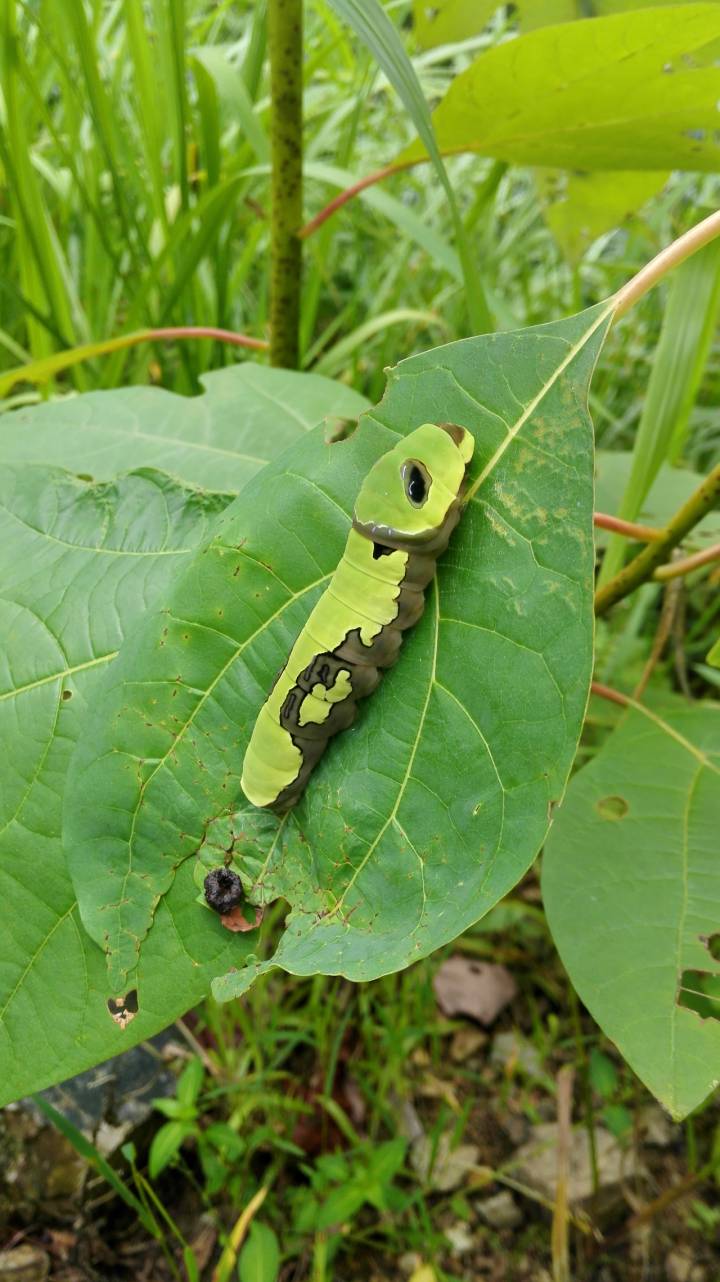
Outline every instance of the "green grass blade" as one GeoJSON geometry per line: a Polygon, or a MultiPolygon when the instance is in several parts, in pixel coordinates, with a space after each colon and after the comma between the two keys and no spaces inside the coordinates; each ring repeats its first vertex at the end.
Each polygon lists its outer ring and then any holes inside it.
{"type": "Polygon", "coordinates": [[[361,325],[338,341],[335,345],[322,355],[313,366],[313,372],[332,377],[337,376],[346,366],[349,358],[377,334],[386,332],[391,326],[402,325],[423,330],[446,328],[442,318],[433,312],[406,308],[385,312],[361,325]]]}
{"type": "Polygon", "coordinates": [[[258,115],[243,78],[236,67],[230,63],[223,49],[211,45],[193,50],[193,58],[195,66],[199,65],[212,80],[215,90],[219,113],[223,118],[223,124],[236,123],[261,164],[270,163],[270,146],[268,136],[258,115]]]}
{"type": "Polygon", "coordinates": [[[118,1196],[132,1209],[147,1232],[155,1238],[161,1237],[160,1227],[146,1208],[124,1183],[113,1168],[90,1141],[62,1114],[40,1095],[34,1095],[33,1099],[35,1104],[54,1126],[70,1143],[79,1155],[104,1178],[118,1196]]]}
{"type": "Polygon", "coordinates": [[[127,246],[136,257],[139,253],[148,258],[148,251],[140,224],[134,213],[132,203],[126,194],[126,185],[121,176],[122,156],[125,149],[120,134],[118,113],[114,112],[100,74],[98,53],[83,5],[73,0],[60,0],[68,27],[72,34],[83,74],[93,126],[108,167],[117,214],[124,233],[127,246]]]}
{"type": "Polygon", "coordinates": [[[153,55],[148,28],[143,11],[142,0],[124,0],[124,12],[127,36],[127,46],[133,68],[137,97],[138,117],[144,144],[146,170],[152,186],[155,215],[162,224],[166,224],[167,218],[165,206],[162,155],[163,128],[157,78],[153,68],[153,55]]]}
{"type": "Polygon", "coordinates": [[[352,28],[373,54],[407,109],[420,138],[430,157],[447,196],[452,216],[464,278],[467,305],[472,326],[477,333],[493,329],[490,311],[458,209],[453,190],[438,147],[429,110],[414,69],[397,32],[378,0],[327,0],[330,5],[352,28]]]}
{"type": "Polygon", "coordinates": [[[256,0],[253,12],[251,34],[242,70],[243,77],[251,100],[255,101],[258,96],[262,79],[267,40],[267,7],[266,0],[256,0]]]}
{"type": "Polygon", "coordinates": [[[175,108],[174,117],[179,180],[183,208],[187,209],[189,205],[189,192],[187,142],[187,134],[189,109],[185,70],[185,0],[169,0],[169,25],[171,64],[173,75],[173,103],[175,108]]]}
{"type": "Polygon", "coordinates": [[[220,120],[218,104],[218,96],[214,78],[204,64],[201,50],[192,58],[192,62],[197,92],[202,140],[201,153],[201,165],[206,171],[208,186],[213,187],[219,182],[221,166],[220,135],[220,120]]]}
{"type": "MultiPolygon", "coordinates": [[[[435,262],[442,265],[455,280],[462,281],[463,277],[461,261],[453,248],[435,231],[407,206],[392,196],[379,185],[365,188],[358,198],[388,218],[401,232],[423,247],[435,262]]],[[[319,162],[305,163],[304,168],[304,177],[314,179],[331,184],[341,190],[353,184],[358,177],[348,171],[319,162]]]]}
{"type": "MultiPolygon", "coordinates": [[[[32,305],[33,312],[52,314],[53,322],[72,344],[76,334],[66,289],[67,273],[61,266],[62,251],[52,233],[50,218],[41,191],[40,182],[31,162],[32,140],[27,128],[27,114],[20,84],[23,56],[17,20],[16,0],[0,0],[0,160],[5,170],[18,225],[18,251],[21,289],[32,305]]],[[[28,319],[29,346],[35,355],[44,355],[49,349],[46,330],[28,319]]]]}

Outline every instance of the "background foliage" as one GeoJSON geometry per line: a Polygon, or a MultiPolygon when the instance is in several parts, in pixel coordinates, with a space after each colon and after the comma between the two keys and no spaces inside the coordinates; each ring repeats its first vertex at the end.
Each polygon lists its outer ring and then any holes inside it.
{"type": "MultiPolygon", "coordinates": [[[[233,360],[220,341],[154,341],[69,366],[63,374],[33,364],[149,326],[211,325],[267,338],[270,170],[265,3],[240,0],[0,0],[0,718],[7,759],[0,788],[0,884],[7,909],[0,932],[0,1090],[4,1102],[150,1035],[207,993],[243,990],[278,944],[289,971],[348,969],[318,916],[299,942],[270,908],[257,967],[217,979],[249,954],[254,934],[229,941],[198,903],[189,863],[174,878],[161,866],[149,895],[168,889],[140,958],[141,1011],[124,1035],[107,1019],[102,953],[82,929],[107,902],[103,853],[127,849],[125,786],[110,786],[98,754],[119,747],[140,768],[154,755],[163,718],[145,690],[159,608],[181,604],[193,628],[217,608],[241,617],[228,587],[202,598],[198,550],[216,529],[255,541],[303,591],[311,579],[303,560],[331,569],[360,472],[387,434],[449,409],[476,430],[487,452],[493,412],[508,420],[554,382],[540,353],[540,335],[569,335],[597,305],[661,247],[716,207],[719,7],[714,3],[644,5],[623,0],[529,0],[513,6],[448,1],[306,4],[305,75],[305,256],[298,374],[233,360]],[[370,171],[393,169],[325,221],[324,204],[370,171]],[[349,443],[327,446],[386,391],[384,366],[399,365],[382,404],[349,443]],[[64,788],[76,743],[68,831],[73,887],[60,844],[64,788]],[[483,363],[499,351],[506,392],[483,363]],[[111,688],[128,679],[117,723],[111,688]],[[277,540],[277,512],[294,532],[291,542],[277,540]]],[[[206,999],[187,1028],[195,1053],[149,1153],[149,1177],[200,1181],[202,1202],[226,1225],[230,1207],[249,1205],[256,1219],[239,1258],[239,1277],[347,1277],[355,1257],[393,1261],[408,1245],[418,1250],[414,1282],[459,1276],[449,1247],[448,1220],[471,1224],[495,1257],[506,1256],[504,1277],[531,1278],[535,1258],[561,1279],[569,1222],[557,1212],[552,1250],[545,1233],[530,1234],[532,1263],[478,1226],[460,1192],[442,1200],[431,1173],[438,1153],[464,1144],[474,1134],[479,1106],[533,1125],[554,1114],[565,1068],[578,1072],[577,1108],[590,1132],[639,1143],[644,1088],[679,1118],[699,1111],[676,1133],[677,1183],[696,1198],[670,1231],[693,1235],[700,1255],[717,1226],[702,1190],[718,1176],[717,1107],[703,1102],[719,1075],[717,946],[717,571],[706,568],[680,581],[680,591],[651,581],[596,624],[595,679],[629,695],[646,684],[646,712],[591,700],[571,784],[542,859],[547,923],[538,904],[535,872],[454,946],[471,957],[502,958],[518,975],[521,993],[509,1019],[535,1066],[502,1063],[480,1047],[448,1068],[447,1039],[469,1029],[438,1014],[430,983],[438,961],[357,989],[336,978],[259,977],[243,1001],[223,1008],[206,999]],[[431,1162],[412,1161],[397,1100],[414,1097],[431,1162]],[[548,926],[589,1016],[582,1009],[549,943],[548,926]]],[[[596,508],[652,524],[665,522],[718,460],[718,245],[710,245],[612,327],[589,394],[598,445],[596,508]]],[[[520,668],[504,669],[496,649],[508,619],[493,618],[484,642],[460,652],[447,641],[447,677],[481,729],[495,700],[512,694],[542,715],[510,736],[505,765],[515,787],[531,782],[535,760],[552,773],[483,903],[459,903],[452,921],[442,920],[442,885],[430,886],[421,953],[466,929],[527,868],[544,831],[577,742],[589,673],[589,573],[579,578],[582,640],[555,605],[516,636],[530,648],[520,668]],[[552,654],[570,701],[563,742],[548,742],[548,719],[530,650],[552,654]]],[[[528,422],[535,437],[548,411],[578,481],[578,508],[562,510],[567,483],[543,480],[518,449],[479,494],[486,523],[490,499],[509,524],[504,534],[469,514],[439,581],[440,599],[486,623],[507,580],[527,591],[527,558],[549,588],[545,556],[564,566],[574,542],[587,546],[590,522],[589,446],[581,403],[597,351],[594,346],[528,422]]],[[[386,868],[408,858],[408,887],[371,878],[358,906],[378,904],[404,928],[432,834],[425,810],[418,837],[390,794],[359,820],[372,842],[390,828],[386,868]]],[[[353,738],[342,743],[343,762],[362,775],[364,743],[374,730],[397,734],[416,689],[434,620],[430,608],[397,669],[353,738]]],[[[222,803],[220,771],[204,782],[194,742],[170,759],[175,788],[190,771],[190,805],[173,793],[174,836],[185,837],[180,816],[202,826],[222,803]]],[[[298,914],[335,875],[319,876],[300,846],[271,874],[298,914]]],[[[140,1201],[110,1169],[101,1169],[158,1242],[168,1230],[150,1213],[144,1164],[129,1149],[124,1160],[140,1201]]],[[[356,975],[378,974],[416,956],[371,927],[356,975]]],[[[603,531],[600,583],[606,584],[627,558],[627,541],[603,531]]],[[[153,803],[142,814],[145,873],[167,834],[153,803]]],[[[302,803],[329,871],[337,834],[320,830],[329,811],[302,803]]],[[[465,714],[430,718],[449,759],[465,714]]],[[[508,1175],[489,1144],[474,1177],[484,1188],[508,1175]]],[[[718,541],[718,515],[711,512],[687,541],[686,552],[718,541]]],[[[336,789],[343,771],[337,753],[318,772],[318,797],[336,789]]],[[[189,686],[203,691],[216,664],[208,647],[189,686]]],[[[613,1267],[604,1247],[589,1262],[578,1235],[577,1267],[613,1267]]],[[[503,755],[503,717],[497,704],[489,747],[503,755]]],[[[278,655],[257,651],[258,690],[278,655]]],[[[183,1267],[196,1277],[195,1255],[178,1230],[183,1267]]],[[[210,842],[227,838],[237,815],[210,829],[210,842]]],[[[239,739],[247,716],[225,697],[239,739]]]]}

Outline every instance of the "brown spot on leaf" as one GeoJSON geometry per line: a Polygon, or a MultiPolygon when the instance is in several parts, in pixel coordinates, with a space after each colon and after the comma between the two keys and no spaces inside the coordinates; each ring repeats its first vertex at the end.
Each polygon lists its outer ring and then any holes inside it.
{"type": "Polygon", "coordinates": [[[629,810],[629,804],[626,799],[618,795],[611,795],[598,800],[596,804],[596,809],[602,818],[612,820],[618,820],[624,818],[627,814],[629,810]]]}
{"type": "Polygon", "coordinates": [[[254,921],[248,921],[244,914],[243,909],[238,905],[229,912],[221,917],[221,924],[227,929],[234,933],[242,932],[243,933],[253,930],[260,926],[263,918],[263,909],[259,907],[255,908],[254,921]]]}

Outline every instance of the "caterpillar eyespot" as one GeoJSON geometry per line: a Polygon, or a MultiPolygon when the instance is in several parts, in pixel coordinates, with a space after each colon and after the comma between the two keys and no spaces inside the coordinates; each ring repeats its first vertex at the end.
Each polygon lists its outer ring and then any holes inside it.
{"type": "Polygon", "coordinates": [[[421,507],[427,500],[432,482],[423,464],[414,460],[408,460],[403,464],[402,472],[406,495],[414,507],[421,507]]]}
{"type": "Polygon", "coordinates": [[[345,551],[326,591],[312,610],[258,716],[245,753],[241,782],[245,795],[253,805],[284,813],[298,801],[331,736],[353,724],[358,702],[378,686],[383,671],[397,660],[403,632],[417,621],[424,607],[424,591],[434,576],[436,563],[460,517],[466,475],[475,444],[471,433],[459,425],[426,423],[414,430],[373,464],[359,491],[345,551]]]}
{"type": "Polygon", "coordinates": [[[206,901],[210,907],[220,915],[226,915],[244,899],[244,891],[240,877],[230,869],[223,866],[209,872],[204,880],[204,892],[206,901]]]}

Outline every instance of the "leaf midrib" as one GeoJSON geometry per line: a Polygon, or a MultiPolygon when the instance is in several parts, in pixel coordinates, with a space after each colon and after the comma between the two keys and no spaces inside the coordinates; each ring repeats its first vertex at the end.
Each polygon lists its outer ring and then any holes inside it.
{"type": "Polygon", "coordinates": [[[81,663],[66,668],[18,687],[0,693],[0,702],[13,698],[76,673],[110,661],[116,657],[119,651],[115,650],[81,663]]]}

